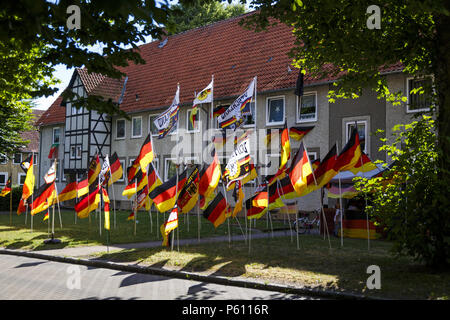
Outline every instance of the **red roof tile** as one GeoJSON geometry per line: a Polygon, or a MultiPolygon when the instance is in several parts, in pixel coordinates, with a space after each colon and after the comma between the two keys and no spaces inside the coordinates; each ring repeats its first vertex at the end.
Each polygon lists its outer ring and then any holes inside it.
{"type": "MultiPolygon", "coordinates": [[[[247,14],[167,37],[169,41],[159,49],[160,41],[154,41],[139,47],[141,57],[146,61],[146,65],[131,65],[119,69],[128,75],[128,80],[121,109],[127,112],[134,112],[152,109],[160,109],[170,105],[175,94],[177,83],[180,83],[180,103],[192,104],[194,93],[204,88],[210,81],[212,73],[214,76],[214,99],[235,97],[242,93],[256,74],[257,78],[257,92],[263,92],[294,88],[297,80],[298,70],[291,66],[292,60],[287,54],[294,44],[294,37],[289,26],[280,23],[260,33],[245,29],[238,24],[247,14]],[[137,102],[136,95],[140,96],[137,102]],[[287,71],[290,65],[291,71],[287,71]]],[[[88,92],[92,94],[99,94],[118,102],[124,81],[115,80],[96,74],[88,74],[85,69],[77,69],[88,92]]],[[[65,108],[59,106],[62,100],[58,98],[40,120],[40,124],[45,125],[64,122],[65,108]]],[[[314,79],[305,75],[304,85],[318,84],[335,80],[334,78],[314,79]]]]}
{"type": "MultiPolygon", "coordinates": [[[[26,152],[39,152],[39,132],[37,128],[33,129],[35,130],[26,131],[21,133],[21,137],[25,140],[29,141],[29,142],[26,147],[20,149],[21,151],[26,152]]],[[[33,121],[35,125],[37,125],[36,124],[35,120],[39,119],[42,115],[44,112],[44,110],[41,110],[33,109],[33,121]]]]}

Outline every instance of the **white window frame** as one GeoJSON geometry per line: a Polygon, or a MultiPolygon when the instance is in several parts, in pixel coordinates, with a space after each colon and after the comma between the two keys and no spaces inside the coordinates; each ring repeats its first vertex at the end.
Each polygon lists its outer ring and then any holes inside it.
{"type": "Polygon", "coordinates": [[[347,142],[349,138],[349,125],[353,125],[356,121],[357,125],[363,123],[365,124],[365,147],[362,151],[368,155],[369,155],[368,149],[369,150],[370,150],[369,137],[368,133],[369,131],[369,126],[368,128],[369,123],[369,119],[357,119],[353,120],[345,120],[345,130],[344,128],[345,134],[345,139],[343,139],[342,147],[341,145],[339,151],[340,153],[347,142]]]}
{"type": "Polygon", "coordinates": [[[136,117],[132,117],[131,124],[131,138],[141,138],[142,136],[142,116],[134,116],[136,117]],[[134,119],[140,119],[141,124],[140,129],[140,134],[138,135],[134,135],[134,119]]]}
{"type": "Polygon", "coordinates": [[[167,181],[171,178],[169,177],[168,176],[168,170],[169,168],[167,164],[170,160],[171,161],[175,163],[176,163],[177,158],[165,158],[164,161],[164,181],[167,181]]]}
{"type": "Polygon", "coordinates": [[[267,97],[266,100],[266,126],[277,126],[284,125],[286,116],[286,102],[285,95],[280,95],[282,96],[275,96],[267,97]],[[283,120],[278,122],[269,122],[269,101],[272,100],[279,100],[277,99],[282,99],[283,101],[283,120]]]}
{"type": "Polygon", "coordinates": [[[63,169],[64,161],[61,161],[58,163],[57,164],[58,167],[60,164],[61,168],[57,167],[57,170],[60,169],[61,175],[61,181],[65,182],[67,181],[66,177],[64,173],[64,167],[63,169]]]}
{"type": "Polygon", "coordinates": [[[202,108],[198,107],[197,115],[198,115],[197,125],[197,129],[189,130],[189,125],[190,121],[189,120],[189,116],[192,111],[192,108],[186,110],[186,132],[189,133],[196,133],[200,132],[201,120],[201,109],[202,108]]]}
{"type": "Polygon", "coordinates": [[[52,143],[54,144],[59,143],[57,144],[61,144],[62,137],[61,136],[61,127],[54,127],[52,130],[52,143]],[[59,129],[59,141],[57,142],[55,142],[55,130],[56,130],[59,129]]]}
{"type": "Polygon", "coordinates": [[[194,164],[200,164],[199,161],[199,157],[197,156],[187,156],[185,157],[184,158],[184,164],[187,164],[188,161],[194,160],[194,164]]]}
{"type": "Polygon", "coordinates": [[[38,153],[33,153],[33,165],[38,165],[38,161],[39,157],[38,158],[38,153]]]}
{"type": "Polygon", "coordinates": [[[5,160],[1,160],[2,158],[1,156],[0,158],[0,165],[7,164],[8,163],[8,159],[5,155],[3,158],[5,160]]]}
{"type": "Polygon", "coordinates": [[[151,118],[153,117],[157,117],[160,115],[158,114],[150,114],[148,118],[148,133],[151,134],[152,137],[159,136],[159,133],[154,134],[152,133],[151,132],[151,121],[152,123],[151,118]]]}
{"type": "Polygon", "coordinates": [[[318,159],[317,154],[317,152],[315,151],[308,151],[307,153],[310,161],[316,161],[314,160],[318,159]],[[311,155],[313,155],[314,159],[311,159],[311,155]]]}
{"type": "Polygon", "coordinates": [[[318,111],[319,107],[318,104],[317,91],[309,91],[311,92],[306,92],[300,97],[296,96],[296,123],[300,123],[317,122],[318,118],[318,111]],[[314,119],[303,119],[305,120],[300,119],[300,112],[301,104],[301,100],[303,96],[308,96],[310,95],[314,95],[315,101],[316,110],[315,111],[315,115],[314,119]]]}
{"type": "Polygon", "coordinates": [[[59,175],[61,172],[59,165],[60,167],[60,160],[56,160],[56,167],[55,178],[55,182],[59,182],[60,181],[59,176],[59,175]]]}
{"type": "Polygon", "coordinates": [[[160,162],[158,157],[156,156],[155,156],[152,162],[153,162],[153,166],[155,167],[156,173],[157,171],[159,176],[159,174],[160,162]]]}
{"type": "Polygon", "coordinates": [[[121,119],[116,119],[116,129],[115,140],[122,140],[126,139],[126,120],[123,118],[119,118],[121,119]],[[117,126],[118,121],[123,121],[124,125],[124,136],[122,137],[118,137],[118,124],[117,126]]]}
{"type": "Polygon", "coordinates": [[[76,146],[72,146],[70,147],[70,151],[69,155],[70,159],[76,159],[76,146]],[[75,156],[73,156],[73,152],[71,151],[75,151],[75,156]]]}
{"type": "Polygon", "coordinates": [[[0,172],[0,176],[4,176],[5,178],[4,183],[0,183],[0,186],[3,186],[1,187],[5,186],[8,180],[8,172],[0,172]]]}
{"type": "Polygon", "coordinates": [[[26,174],[22,172],[19,172],[18,175],[18,184],[19,186],[23,186],[24,184],[25,183],[21,183],[21,176],[25,176],[26,178],[26,174]]]}
{"type": "MultiPolygon", "coordinates": [[[[409,77],[406,78],[406,95],[407,99],[406,108],[406,113],[412,113],[428,111],[430,110],[430,108],[414,109],[412,110],[409,108],[410,104],[410,94],[409,81],[412,80],[421,80],[425,78],[431,78],[432,83],[434,84],[434,76],[432,75],[427,75],[419,78],[409,77]]],[[[433,89],[434,91],[434,86],[433,89]]]]}
{"type": "Polygon", "coordinates": [[[12,158],[12,163],[15,164],[20,164],[23,160],[23,154],[19,152],[17,153],[15,153],[12,158]],[[15,156],[16,154],[20,154],[20,161],[18,162],[15,161],[15,156]]]}

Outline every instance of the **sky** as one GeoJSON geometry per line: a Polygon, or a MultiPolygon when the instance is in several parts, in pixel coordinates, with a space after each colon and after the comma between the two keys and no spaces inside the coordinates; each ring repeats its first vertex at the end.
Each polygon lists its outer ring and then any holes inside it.
{"type": "MultiPolygon", "coordinates": [[[[62,81],[57,85],[58,91],[54,95],[47,97],[43,97],[33,100],[33,102],[35,105],[35,109],[39,109],[44,110],[48,109],[52,103],[56,100],[59,95],[67,86],[70,80],[74,70],[74,68],[68,68],[64,65],[60,64],[55,67],[55,72],[53,73],[54,77],[62,81]]],[[[142,45],[142,44],[150,42],[152,40],[150,36],[145,38],[145,42],[139,42],[138,45],[142,45]]],[[[95,52],[101,52],[100,46],[94,46],[90,49],[95,52]]],[[[168,0],[171,5],[178,3],[178,0],[168,0]]],[[[249,0],[247,0],[246,8],[249,9],[249,0]]],[[[237,0],[233,0],[232,3],[237,3],[237,0]]]]}

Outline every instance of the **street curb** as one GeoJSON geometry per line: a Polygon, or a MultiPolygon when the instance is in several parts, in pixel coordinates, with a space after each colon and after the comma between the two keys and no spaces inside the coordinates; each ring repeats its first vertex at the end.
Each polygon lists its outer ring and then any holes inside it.
{"type": "Polygon", "coordinates": [[[269,284],[253,281],[247,281],[218,276],[210,276],[187,272],[170,270],[159,268],[116,263],[108,261],[92,260],[60,256],[48,255],[35,252],[6,249],[0,249],[0,254],[14,255],[58,262],[82,265],[99,268],[104,268],[127,272],[148,274],[157,275],[188,280],[192,280],[246,288],[271,291],[275,291],[288,294],[304,295],[321,298],[345,300],[383,300],[385,299],[366,296],[352,293],[318,289],[303,287],[297,287],[274,284],[269,284]]]}

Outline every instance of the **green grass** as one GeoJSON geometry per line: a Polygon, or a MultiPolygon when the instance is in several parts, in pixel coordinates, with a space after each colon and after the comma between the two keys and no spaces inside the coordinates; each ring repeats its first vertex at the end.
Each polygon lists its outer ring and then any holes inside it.
{"type": "Polygon", "coordinates": [[[317,235],[300,235],[301,246],[298,251],[295,236],[292,242],[290,237],[253,239],[251,253],[244,241],[235,242],[229,247],[227,242],[221,244],[207,243],[180,247],[180,251],[165,248],[137,249],[108,254],[104,253],[97,255],[98,258],[121,262],[126,262],[178,270],[230,277],[242,277],[270,283],[295,285],[357,293],[375,297],[402,299],[450,299],[450,272],[435,273],[406,257],[394,258],[388,251],[391,245],[388,241],[371,240],[371,249],[368,253],[367,240],[357,239],[344,239],[344,247],[340,248],[340,240],[335,238],[331,239],[332,250],[329,249],[328,241],[317,235]],[[369,276],[366,272],[369,265],[378,265],[381,270],[381,290],[370,290],[366,288],[366,281],[369,276]]]}
{"type": "MultiPolygon", "coordinates": [[[[49,238],[48,229],[48,221],[42,221],[44,213],[39,213],[33,217],[33,231],[31,231],[31,219],[29,214],[25,225],[25,214],[18,216],[13,212],[11,227],[9,214],[0,214],[0,247],[15,249],[40,250],[79,246],[107,244],[107,231],[103,228],[104,218],[102,214],[101,236],[99,230],[100,222],[96,213],[91,213],[91,220],[78,218],[75,225],[74,210],[61,210],[62,230],[60,226],[59,215],[55,209],[55,237],[61,240],[60,244],[50,246],[43,244],[44,240],[49,238]]],[[[162,241],[160,226],[169,215],[152,212],[152,225],[150,221],[149,212],[139,211],[137,216],[136,235],[134,233],[134,220],[126,220],[130,212],[118,211],[116,215],[116,228],[114,228],[113,212],[111,212],[111,228],[109,236],[109,244],[117,244],[152,241],[162,241]]],[[[198,220],[196,215],[189,215],[189,225],[187,215],[181,215],[179,223],[179,236],[181,239],[198,238],[198,220]]],[[[226,222],[216,229],[210,222],[200,215],[201,229],[201,238],[208,237],[228,235],[228,226],[226,222]]],[[[233,218],[230,229],[232,235],[243,234],[237,223],[233,218]]],[[[266,229],[266,219],[257,221],[257,229],[262,230],[266,229]]],[[[273,228],[288,227],[282,222],[273,222],[273,228]]],[[[245,221],[240,219],[241,226],[245,229],[245,221]]]]}

